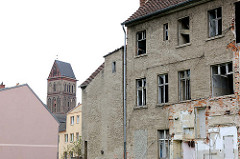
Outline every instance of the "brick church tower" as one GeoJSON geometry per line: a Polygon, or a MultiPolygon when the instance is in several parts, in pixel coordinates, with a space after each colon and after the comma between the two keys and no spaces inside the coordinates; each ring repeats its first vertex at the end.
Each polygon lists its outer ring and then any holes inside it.
{"type": "Polygon", "coordinates": [[[48,82],[47,95],[47,105],[50,111],[55,114],[65,114],[74,107],[76,106],[76,83],[77,81],[71,66],[69,63],[64,62],[56,60],[55,60],[47,81],[48,82]]]}

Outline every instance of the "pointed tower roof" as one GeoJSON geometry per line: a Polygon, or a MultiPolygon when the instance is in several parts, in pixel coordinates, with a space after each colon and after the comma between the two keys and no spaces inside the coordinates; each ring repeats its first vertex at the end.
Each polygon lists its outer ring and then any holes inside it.
{"type": "Polygon", "coordinates": [[[55,60],[51,71],[49,75],[49,78],[54,77],[68,77],[73,79],[77,79],[76,78],[70,63],[65,62],[57,60],[55,60]]]}

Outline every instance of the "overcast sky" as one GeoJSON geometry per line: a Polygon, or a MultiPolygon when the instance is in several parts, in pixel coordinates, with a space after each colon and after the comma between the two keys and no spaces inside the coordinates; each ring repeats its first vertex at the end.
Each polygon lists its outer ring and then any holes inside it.
{"type": "MultiPolygon", "coordinates": [[[[2,82],[8,87],[14,86],[18,83],[23,84],[27,83],[41,99],[46,104],[47,86],[47,79],[54,61],[58,57],[59,60],[71,63],[73,69],[78,82],[78,87],[93,72],[104,62],[103,56],[112,51],[122,46],[124,42],[124,36],[122,28],[120,24],[128,18],[139,6],[139,0],[50,0],[0,0],[0,78],[0,82],[2,82]]],[[[77,94],[78,102],[80,102],[81,97],[81,89],[77,88],[77,94]]]]}

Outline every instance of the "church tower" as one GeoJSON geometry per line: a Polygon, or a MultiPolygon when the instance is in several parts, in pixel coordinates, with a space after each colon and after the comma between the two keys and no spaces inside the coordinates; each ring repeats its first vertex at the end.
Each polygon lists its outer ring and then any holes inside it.
{"type": "Polygon", "coordinates": [[[52,113],[57,114],[65,114],[70,110],[76,106],[76,83],[77,81],[71,66],[69,63],[64,62],[56,60],[55,60],[48,78],[47,80],[48,84],[47,93],[47,106],[52,113]]]}

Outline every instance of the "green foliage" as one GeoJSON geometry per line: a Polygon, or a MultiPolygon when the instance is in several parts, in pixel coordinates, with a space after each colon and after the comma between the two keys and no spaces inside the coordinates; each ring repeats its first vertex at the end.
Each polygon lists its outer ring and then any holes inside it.
{"type": "Polygon", "coordinates": [[[82,155],[82,151],[81,150],[82,146],[81,137],[79,137],[79,139],[73,142],[65,147],[65,149],[62,155],[62,159],[65,159],[65,155],[67,155],[67,158],[71,158],[69,157],[73,156],[77,159],[80,159],[82,155]]]}

